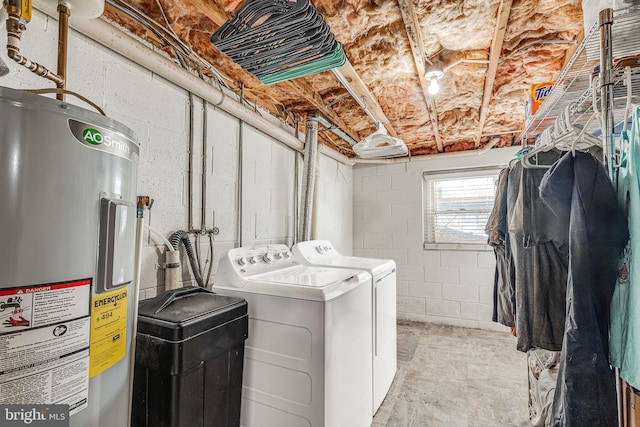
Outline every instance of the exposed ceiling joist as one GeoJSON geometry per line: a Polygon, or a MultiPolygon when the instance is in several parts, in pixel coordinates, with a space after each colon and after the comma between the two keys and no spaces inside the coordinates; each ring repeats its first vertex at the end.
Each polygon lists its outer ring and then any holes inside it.
{"type": "Polygon", "coordinates": [[[433,131],[437,147],[438,152],[443,152],[443,143],[439,132],[437,112],[434,98],[427,93],[428,83],[425,77],[425,61],[427,57],[424,47],[424,43],[420,29],[419,20],[413,4],[412,0],[398,0],[406,30],[409,39],[414,61],[418,74],[433,131]]]}
{"type": "Polygon", "coordinates": [[[191,3],[197,11],[207,17],[217,25],[222,26],[230,17],[215,1],[211,0],[195,0],[191,2],[191,3]]]}
{"type": "Polygon", "coordinates": [[[565,68],[579,46],[582,42],[584,38],[584,30],[581,30],[577,35],[575,39],[576,40],[575,44],[570,45],[570,46],[565,52],[565,54],[562,65],[562,69],[564,69],[565,68]]]}
{"type": "Polygon", "coordinates": [[[342,66],[337,69],[346,79],[354,91],[364,102],[370,112],[378,121],[384,125],[389,135],[394,137],[398,137],[398,135],[386,116],[377,100],[369,90],[347,58],[347,62],[342,66]]]}
{"type": "Polygon", "coordinates": [[[489,105],[493,92],[493,88],[501,53],[512,5],[512,0],[501,0],[498,10],[496,25],[490,49],[489,65],[485,79],[484,89],[482,103],[480,109],[480,117],[475,145],[477,149],[480,144],[486,120],[488,113],[489,105]]]}
{"type": "Polygon", "coordinates": [[[312,87],[301,79],[296,79],[279,83],[278,85],[282,86],[304,98],[308,102],[328,119],[356,141],[360,140],[359,134],[345,123],[332,108],[326,106],[322,98],[318,93],[314,91],[312,87]]]}

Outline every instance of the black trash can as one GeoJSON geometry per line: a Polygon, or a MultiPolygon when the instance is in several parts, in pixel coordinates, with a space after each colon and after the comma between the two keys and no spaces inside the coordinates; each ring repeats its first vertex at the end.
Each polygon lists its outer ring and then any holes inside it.
{"type": "Polygon", "coordinates": [[[220,295],[199,287],[187,287],[168,291],[157,297],[140,303],[139,310],[135,360],[132,411],[132,427],[235,427],[240,425],[240,412],[244,347],[248,334],[247,302],[241,298],[220,295]]]}

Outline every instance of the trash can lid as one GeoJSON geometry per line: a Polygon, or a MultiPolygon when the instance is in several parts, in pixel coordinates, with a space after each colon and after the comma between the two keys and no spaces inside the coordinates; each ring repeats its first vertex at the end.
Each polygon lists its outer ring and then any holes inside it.
{"type": "Polygon", "coordinates": [[[167,291],[154,298],[142,301],[139,306],[137,333],[145,334],[171,341],[182,341],[223,324],[246,315],[247,311],[246,301],[242,298],[220,295],[199,286],[191,286],[167,291]]]}

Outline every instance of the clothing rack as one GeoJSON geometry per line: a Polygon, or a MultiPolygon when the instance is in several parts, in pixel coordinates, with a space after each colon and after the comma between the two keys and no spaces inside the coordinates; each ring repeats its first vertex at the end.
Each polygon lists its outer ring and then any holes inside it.
{"type": "Polygon", "coordinates": [[[592,135],[600,138],[603,149],[603,162],[607,167],[610,176],[615,184],[616,153],[614,135],[618,129],[626,124],[630,113],[629,104],[640,104],[640,59],[625,62],[632,65],[627,68],[624,61],[613,62],[613,58],[631,58],[640,53],[640,38],[636,37],[640,30],[640,6],[634,6],[614,11],[607,9],[601,11],[598,20],[587,33],[555,83],[553,89],[534,117],[529,118],[521,135],[523,147],[533,138],[537,137],[536,148],[552,140],[540,138],[546,129],[553,128],[550,132],[556,137],[562,135],[561,129],[579,128],[581,137],[592,135]]]}

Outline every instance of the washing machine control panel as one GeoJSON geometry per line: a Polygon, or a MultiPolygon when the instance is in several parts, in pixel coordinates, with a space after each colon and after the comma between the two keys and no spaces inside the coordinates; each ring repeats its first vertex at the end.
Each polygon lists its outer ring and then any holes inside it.
{"type": "Polygon", "coordinates": [[[249,248],[238,248],[230,250],[227,254],[231,265],[240,275],[245,276],[263,273],[292,266],[299,265],[296,260],[292,257],[291,253],[286,245],[270,245],[261,247],[249,248]]]}

